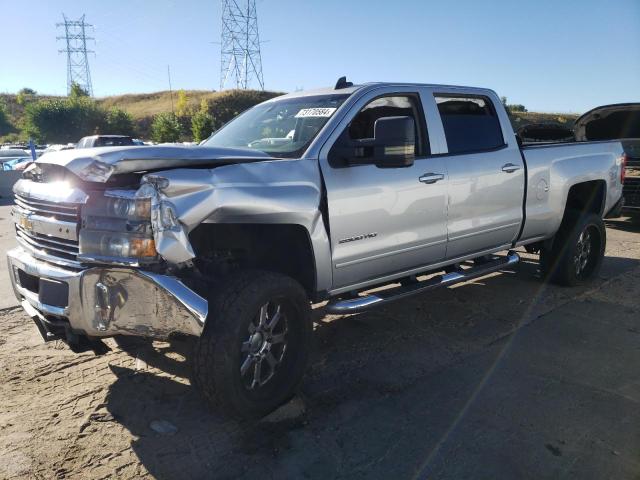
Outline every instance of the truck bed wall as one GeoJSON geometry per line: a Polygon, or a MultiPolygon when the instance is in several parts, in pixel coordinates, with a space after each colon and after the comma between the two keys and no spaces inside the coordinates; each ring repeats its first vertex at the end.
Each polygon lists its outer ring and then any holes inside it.
{"type": "Polygon", "coordinates": [[[592,181],[603,180],[607,186],[603,214],[614,206],[622,194],[622,186],[620,182],[620,168],[623,149],[620,141],[598,141],[596,142],[576,142],[530,146],[525,146],[522,150],[527,163],[528,181],[525,224],[521,238],[521,243],[528,240],[550,238],[557,230],[563,217],[569,191],[576,184],[592,181]]]}

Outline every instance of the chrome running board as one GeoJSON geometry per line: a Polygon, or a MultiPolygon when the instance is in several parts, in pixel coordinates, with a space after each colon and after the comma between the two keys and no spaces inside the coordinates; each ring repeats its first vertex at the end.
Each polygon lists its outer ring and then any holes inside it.
{"type": "Polygon", "coordinates": [[[464,270],[459,270],[441,275],[422,281],[418,281],[414,283],[354,298],[331,300],[326,307],[327,313],[344,315],[363,312],[403,298],[438,288],[445,287],[480,277],[518,263],[520,259],[518,254],[510,251],[507,256],[481,265],[464,270]]]}

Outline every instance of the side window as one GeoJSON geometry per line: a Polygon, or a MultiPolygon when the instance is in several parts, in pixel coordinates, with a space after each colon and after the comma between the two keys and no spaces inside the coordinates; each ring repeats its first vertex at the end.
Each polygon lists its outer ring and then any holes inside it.
{"type": "Polygon", "coordinates": [[[449,153],[461,153],[494,149],[505,145],[499,120],[492,102],[487,97],[443,95],[435,95],[435,98],[442,121],[447,142],[449,153]]]}
{"type": "Polygon", "coordinates": [[[385,117],[406,116],[413,118],[415,124],[417,144],[416,147],[416,155],[423,155],[427,150],[425,145],[426,139],[422,129],[423,121],[423,116],[418,97],[411,95],[406,96],[386,96],[375,99],[368,104],[354,117],[349,126],[347,131],[349,140],[362,140],[374,138],[374,126],[377,119],[385,117]]]}

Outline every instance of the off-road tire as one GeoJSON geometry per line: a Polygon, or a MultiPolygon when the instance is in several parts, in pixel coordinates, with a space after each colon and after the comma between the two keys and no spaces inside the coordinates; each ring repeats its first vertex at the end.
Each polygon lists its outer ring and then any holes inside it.
{"type": "Polygon", "coordinates": [[[603,220],[598,214],[578,211],[568,211],[565,216],[561,225],[553,240],[551,248],[543,248],[540,253],[540,260],[541,272],[544,280],[553,283],[566,286],[574,286],[583,284],[598,274],[603,260],[606,243],[606,230],[603,220]],[[578,273],[576,265],[576,257],[579,249],[583,249],[583,244],[579,241],[586,231],[589,235],[591,244],[584,268],[578,273]]]}
{"type": "Polygon", "coordinates": [[[304,290],[298,282],[284,275],[264,271],[253,270],[236,273],[224,280],[224,286],[209,298],[209,312],[203,333],[196,344],[192,364],[192,382],[214,409],[221,409],[225,414],[240,419],[257,419],[269,413],[292,397],[304,374],[312,342],[312,327],[310,303],[304,290]],[[274,369],[272,379],[254,391],[245,385],[246,377],[239,371],[248,354],[241,350],[249,332],[250,324],[256,324],[256,315],[260,316],[262,305],[277,301],[282,303],[288,330],[286,334],[286,351],[282,352],[281,362],[274,369]]]}

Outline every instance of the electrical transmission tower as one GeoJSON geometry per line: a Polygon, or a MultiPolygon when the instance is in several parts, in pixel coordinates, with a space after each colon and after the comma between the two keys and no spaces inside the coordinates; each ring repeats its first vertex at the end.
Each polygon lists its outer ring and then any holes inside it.
{"type": "Polygon", "coordinates": [[[221,64],[220,89],[224,89],[227,83],[233,84],[236,89],[247,89],[255,78],[261,90],[264,89],[256,6],[255,0],[222,0],[221,64]]]}
{"type": "Polygon", "coordinates": [[[86,92],[93,97],[93,92],[87,53],[95,53],[91,50],[87,50],[87,40],[94,40],[94,38],[86,36],[86,29],[93,25],[85,23],[85,18],[84,14],[79,20],[70,20],[63,14],[64,23],[56,23],[56,28],[64,27],[64,36],[58,36],[57,39],[66,41],[66,48],[59,50],[59,53],[67,53],[67,94],[71,93],[72,84],[76,83],[86,92]]]}

